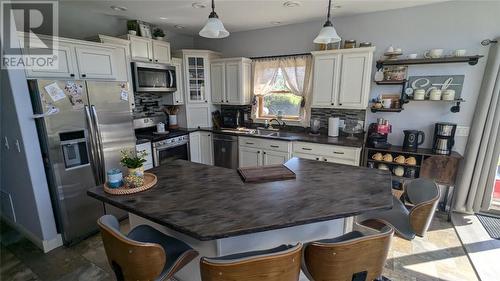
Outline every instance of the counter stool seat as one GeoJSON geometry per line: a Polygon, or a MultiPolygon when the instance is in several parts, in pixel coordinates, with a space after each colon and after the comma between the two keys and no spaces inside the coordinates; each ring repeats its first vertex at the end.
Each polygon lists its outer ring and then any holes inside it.
{"type": "Polygon", "coordinates": [[[118,220],[113,215],[105,215],[98,220],[98,224],[101,230],[104,246],[108,260],[115,274],[118,281],[140,281],[153,280],[158,281],[167,280],[173,277],[173,275],[196,257],[199,254],[183,241],[167,235],[147,225],[141,225],[134,228],[125,236],[120,232],[118,220]]]}
{"type": "Polygon", "coordinates": [[[203,281],[226,281],[230,280],[247,281],[298,281],[300,273],[300,263],[302,246],[299,242],[297,245],[282,245],[271,249],[247,252],[212,258],[202,257],[200,261],[200,266],[201,276],[203,281]]]}

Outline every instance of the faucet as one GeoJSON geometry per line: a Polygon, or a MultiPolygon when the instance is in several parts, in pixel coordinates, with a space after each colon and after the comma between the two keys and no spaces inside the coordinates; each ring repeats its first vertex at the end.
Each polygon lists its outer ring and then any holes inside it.
{"type": "Polygon", "coordinates": [[[277,118],[272,118],[274,119],[269,120],[269,126],[272,127],[272,122],[275,121],[277,122],[275,123],[277,123],[279,127],[283,128],[287,125],[286,124],[279,115],[277,118]]]}

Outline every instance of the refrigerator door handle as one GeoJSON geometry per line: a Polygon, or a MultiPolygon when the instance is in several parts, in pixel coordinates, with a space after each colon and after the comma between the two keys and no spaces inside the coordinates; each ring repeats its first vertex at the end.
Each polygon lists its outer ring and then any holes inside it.
{"type": "Polygon", "coordinates": [[[94,105],[91,105],[91,112],[93,116],[92,116],[94,121],[95,131],[97,146],[99,160],[99,164],[98,166],[99,168],[100,184],[104,184],[105,180],[105,173],[104,169],[105,169],[104,157],[103,146],[100,132],[98,119],[97,116],[96,109],[94,105]]]}
{"type": "Polygon", "coordinates": [[[89,133],[90,153],[89,152],[90,159],[90,163],[96,185],[100,184],[97,165],[96,158],[97,157],[95,149],[95,134],[92,120],[89,108],[86,104],[84,108],[85,110],[86,121],[89,133]]]}

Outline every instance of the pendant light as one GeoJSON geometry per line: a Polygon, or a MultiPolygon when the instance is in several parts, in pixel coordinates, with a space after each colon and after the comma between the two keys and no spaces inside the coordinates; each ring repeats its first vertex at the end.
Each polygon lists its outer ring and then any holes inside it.
{"type": "Polygon", "coordinates": [[[203,28],[199,33],[200,36],[207,38],[213,38],[215,39],[220,38],[224,38],[228,36],[229,36],[229,32],[225,29],[222,22],[218,17],[218,16],[215,11],[215,7],[214,0],[212,0],[212,11],[210,14],[207,22],[203,28]]]}
{"type": "Polygon", "coordinates": [[[327,20],[323,26],[323,27],[316,38],[315,38],[313,42],[319,44],[324,44],[340,42],[341,40],[340,36],[337,33],[330,19],[331,4],[331,0],[329,0],[327,19],[327,20]]]}

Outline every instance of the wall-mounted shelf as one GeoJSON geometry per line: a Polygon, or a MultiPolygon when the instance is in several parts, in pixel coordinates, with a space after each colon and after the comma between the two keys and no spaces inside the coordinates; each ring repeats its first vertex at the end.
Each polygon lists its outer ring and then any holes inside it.
{"type": "Polygon", "coordinates": [[[474,56],[453,57],[433,58],[428,58],[406,59],[384,60],[378,60],[376,64],[378,70],[384,66],[393,65],[407,65],[430,64],[454,63],[467,63],[470,65],[476,65],[479,59],[483,57],[482,55],[476,55],[474,56]]]}
{"type": "Polygon", "coordinates": [[[405,79],[403,80],[388,80],[376,81],[374,82],[378,85],[399,85],[406,84],[407,80],[405,79]]]}
{"type": "Polygon", "coordinates": [[[460,98],[461,99],[447,100],[431,100],[427,99],[423,100],[418,100],[408,99],[408,101],[413,102],[429,102],[446,103],[450,103],[465,102],[465,100],[460,98]]]}
{"type": "Polygon", "coordinates": [[[378,112],[389,112],[398,113],[402,111],[403,110],[405,109],[401,108],[381,108],[379,109],[370,107],[371,112],[375,113],[378,112]]]}

